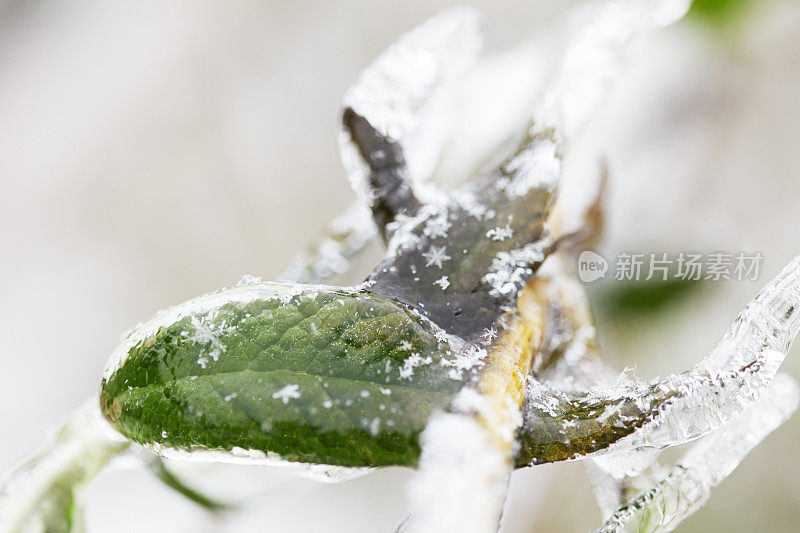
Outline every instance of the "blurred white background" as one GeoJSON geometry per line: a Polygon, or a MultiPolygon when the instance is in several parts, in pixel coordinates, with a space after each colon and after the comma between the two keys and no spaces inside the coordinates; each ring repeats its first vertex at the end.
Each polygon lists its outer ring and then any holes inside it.
{"type": "MultiPolygon", "coordinates": [[[[363,67],[399,35],[452,2],[435,1],[315,2],[171,0],[133,2],[0,0],[0,425],[0,472],[40,444],[46,431],[96,390],[105,361],[124,330],[161,308],[236,282],[244,274],[274,277],[297,249],[310,240],[352,197],[338,159],[337,136],[341,95],[363,67]]],[[[624,324],[601,331],[607,358],[619,366],[635,365],[641,377],[683,369],[706,353],[758,287],[800,251],[800,151],[800,102],[800,5],[790,0],[769,0],[726,35],[689,20],[655,35],[635,50],[633,66],[583,138],[574,143],[575,158],[605,154],[611,168],[610,221],[603,251],[762,251],[765,259],[760,283],[724,282],[679,306],[654,324],[624,324]]],[[[394,469],[332,487],[294,481],[263,496],[257,506],[217,522],[142,471],[111,472],[94,487],[88,512],[89,532],[177,531],[389,531],[406,510],[403,488],[410,472],[394,469]]],[[[685,523],[681,531],[796,531],[800,522],[800,465],[797,458],[799,415],[765,441],[719,489],[706,508],[685,523]]],[[[579,463],[529,469],[515,474],[505,531],[584,531],[601,520],[579,463]]],[[[572,3],[540,0],[492,2],[471,1],[487,14],[489,55],[523,43],[551,26],[572,3]]],[[[492,82],[499,96],[482,101],[483,118],[510,116],[503,94],[516,94],[513,79],[492,82]]],[[[786,364],[790,374],[800,377],[796,353],[786,364]]]]}

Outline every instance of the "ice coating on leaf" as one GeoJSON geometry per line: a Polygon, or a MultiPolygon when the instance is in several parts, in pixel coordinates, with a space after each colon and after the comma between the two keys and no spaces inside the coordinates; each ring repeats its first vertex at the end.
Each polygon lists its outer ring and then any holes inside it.
{"type": "Polygon", "coordinates": [[[707,368],[731,368],[744,365],[753,360],[753,355],[761,351],[771,350],[786,355],[800,327],[800,256],[793,259],[782,271],[779,275],[769,282],[755,299],[745,308],[726,333],[722,340],[708,357],[700,365],[707,368]]]}
{"type": "Polygon", "coordinates": [[[532,380],[528,388],[525,423],[520,435],[522,445],[517,464],[548,462],[571,459],[597,452],[613,452],[646,446],[667,446],[682,443],[718,427],[751,403],[772,377],[777,369],[775,352],[768,352],[749,365],[734,371],[718,372],[688,372],[650,383],[635,381],[610,389],[593,390],[587,395],[576,396],[532,380]]]}
{"type": "Polygon", "coordinates": [[[341,466],[306,462],[288,461],[277,454],[260,450],[246,449],[234,447],[230,450],[211,450],[200,447],[192,448],[173,448],[156,443],[148,444],[147,448],[165,459],[193,463],[222,463],[234,465],[265,466],[279,468],[299,477],[323,483],[336,483],[356,479],[371,472],[374,468],[341,466]]]}
{"type": "MultiPolygon", "coordinates": [[[[710,383],[680,384],[691,392],[682,398],[676,398],[661,416],[629,437],[610,446],[609,450],[624,450],[595,457],[596,470],[591,477],[601,508],[608,507],[606,502],[630,492],[632,485],[643,488],[649,476],[640,474],[650,461],[654,461],[659,450],[640,446],[664,446],[676,444],[698,437],[724,424],[753,399],[759,395],[784,357],[797,326],[797,314],[793,311],[797,306],[797,261],[793,261],[776,279],[769,283],[757,298],[742,312],[713,352],[697,366],[699,375],[710,372],[719,376],[721,369],[757,361],[762,370],[753,374],[750,382],[738,381],[728,389],[710,383]],[[764,352],[754,359],[750,353],[764,352]],[[643,454],[644,462],[635,460],[643,454]],[[603,487],[603,478],[610,487],[603,487]]],[[[623,501],[617,501],[616,509],[623,501]]]]}
{"type": "Polygon", "coordinates": [[[568,459],[600,451],[611,453],[642,447],[663,447],[688,441],[715,429],[737,415],[758,397],[775,375],[800,327],[800,256],[785,267],[740,314],[714,351],[691,371],[648,382],[621,377],[617,385],[610,388],[595,388],[585,394],[568,393],[534,379],[529,382],[518,464],[568,459]]]}
{"type": "Polygon", "coordinates": [[[302,463],[290,463],[278,460],[265,466],[257,466],[250,462],[232,463],[226,457],[218,458],[214,456],[205,461],[207,452],[199,452],[201,457],[196,457],[194,453],[182,453],[175,451],[177,457],[168,459],[146,451],[146,461],[157,476],[169,486],[196,503],[210,510],[246,507],[263,501],[263,496],[309,486],[305,480],[327,484],[347,481],[368,474],[373,469],[340,467],[302,463]]]}
{"type": "Polygon", "coordinates": [[[557,128],[566,138],[572,138],[582,127],[585,122],[602,103],[609,89],[626,65],[630,44],[644,33],[654,28],[668,25],[682,17],[690,5],[690,0],[614,0],[602,2],[594,2],[576,11],[572,21],[573,31],[568,44],[543,92],[540,106],[536,109],[535,123],[557,128]]]}
{"type": "Polygon", "coordinates": [[[121,345],[104,378],[101,390],[101,407],[106,418],[125,436],[160,453],[209,451],[209,457],[265,464],[279,456],[286,461],[352,466],[415,465],[419,455],[418,437],[433,409],[444,408],[462,385],[461,374],[450,371],[459,361],[448,336],[423,317],[402,305],[364,290],[288,284],[256,283],[219,291],[165,311],[139,328],[121,345]]]}
{"type": "MultiPolygon", "coordinates": [[[[303,290],[303,286],[291,284],[267,283],[262,283],[241,284],[229,289],[225,289],[210,293],[182,304],[159,311],[151,319],[139,324],[127,332],[121,344],[112,353],[106,368],[105,377],[109,376],[121,366],[127,358],[130,347],[155,334],[161,327],[198,313],[211,313],[221,305],[231,302],[247,302],[260,299],[273,299],[277,297],[285,297],[293,291],[303,290]]],[[[305,286],[310,291],[316,290],[314,286],[305,286]]]]}
{"type": "MultiPolygon", "coordinates": [[[[218,478],[228,478],[230,474],[230,463],[250,465],[262,464],[282,469],[296,476],[325,483],[345,481],[366,475],[371,469],[285,461],[274,454],[264,457],[254,454],[246,459],[229,453],[204,450],[190,451],[161,448],[159,453],[176,461],[166,462],[157,456],[151,463],[156,474],[171,486],[185,495],[188,486],[189,497],[207,506],[218,501],[231,501],[229,490],[224,499],[220,497],[218,478]],[[213,476],[209,481],[209,467],[213,476]]],[[[305,251],[295,255],[283,273],[278,276],[279,280],[307,284],[324,282],[330,277],[347,273],[352,265],[352,261],[376,235],[370,212],[366,206],[354,202],[332,220],[322,237],[305,251]]],[[[257,488],[263,485],[264,472],[251,472],[249,485],[257,488]]],[[[261,278],[245,277],[239,284],[247,285],[261,282],[261,278]]],[[[270,473],[269,478],[276,477],[270,473]]]]}
{"type": "MultiPolygon", "coordinates": [[[[483,35],[481,16],[477,11],[467,8],[456,8],[445,12],[404,36],[362,73],[357,84],[348,91],[344,104],[366,118],[377,130],[401,143],[410,179],[420,184],[432,173],[444,141],[446,125],[424,126],[421,114],[436,89],[473,63],[482,45],[483,35]]],[[[324,236],[307,251],[297,254],[278,279],[303,283],[317,283],[348,270],[350,261],[375,236],[375,227],[370,218],[368,203],[363,201],[350,206],[332,221],[324,236]]],[[[373,197],[366,187],[366,166],[349,132],[345,130],[341,139],[342,158],[351,181],[363,200],[373,197]]]]}
{"type": "Polygon", "coordinates": [[[624,63],[625,50],[635,37],[671,20],[664,12],[679,13],[677,2],[664,0],[660,2],[607,2],[591,8],[591,15],[584,16],[545,87],[538,107],[534,110],[532,126],[513,155],[495,171],[487,173],[453,194],[448,202],[429,204],[411,209],[392,223],[388,256],[369,279],[374,282],[376,291],[411,305],[424,301],[432,286],[445,274],[450,285],[440,300],[426,303],[423,313],[450,332],[467,340],[493,326],[501,310],[513,306],[518,291],[550,249],[551,242],[544,222],[553,201],[560,171],[566,131],[573,133],[587,121],[624,63]],[[503,239],[496,239],[496,228],[504,228],[503,239]],[[445,257],[449,257],[447,271],[441,266],[445,257]],[[537,219],[543,220],[540,228],[530,224],[537,219]],[[443,271],[434,276],[430,266],[443,271]],[[430,230],[433,219],[436,229],[430,230]]]}
{"type": "Polygon", "coordinates": [[[368,278],[372,290],[414,307],[421,313],[452,334],[474,344],[487,329],[493,328],[503,312],[514,307],[519,292],[553,247],[546,225],[547,216],[552,206],[560,163],[560,153],[556,150],[552,131],[543,131],[526,136],[516,153],[547,147],[551,158],[539,160],[534,166],[502,167],[482,175],[455,192],[447,202],[426,204],[412,217],[400,217],[392,223],[387,255],[368,278]],[[503,228],[503,238],[497,239],[492,229],[503,228]],[[531,175],[547,175],[548,179],[530,179],[531,175]]]}
{"type": "MultiPolygon", "coordinates": [[[[404,35],[362,72],[357,83],[345,94],[344,107],[366,121],[378,137],[397,149],[397,172],[408,173],[408,179],[415,182],[425,179],[432,171],[444,141],[441,123],[425,130],[421,125],[425,108],[437,90],[472,64],[483,44],[482,18],[478,10],[461,7],[447,10],[404,35]],[[408,144],[412,141],[414,146],[424,148],[408,155],[408,144]]],[[[354,189],[364,204],[371,205],[375,197],[369,182],[370,164],[389,157],[388,153],[367,153],[354,140],[349,127],[345,127],[340,140],[342,159],[354,189]]]]}
{"type": "Polygon", "coordinates": [[[369,210],[365,205],[354,203],[333,219],[321,238],[305,251],[296,254],[291,260],[288,266],[276,279],[281,280],[309,284],[322,282],[333,276],[344,274],[349,271],[352,261],[377,234],[369,210]]]}
{"type": "Polygon", "coordinates": [[[482,16],[478,10],[466,7],[459,7],[446,10],[402,36],[361,73],[357,83],[346,94],[343,104],[369,120],[374,127],[388,137],[399,140],[413,132],[418,123],[420,110],[426,104],[434,89],[450,77],[463,71],[473,63],[482,47],[484,38],[482,16]]]}
{"type": "Polygon", "coordinates": [[[623,491],[622,480],[615,477],[605,469],[597,465],[594,459],[590,458],[583,462],[589,483],[599,508],[603,519],[608,518],[623,502],[622,495],[623,491]]]}
{"type": "Polygon", "coordinates": [[[734,470],[745,456],[771,432],[779,426],[798,408],[798,391],[796,383],[786,375],[779,374],[769,387],[766,394],[731,422],[705,437],[691,448],[663,480],[619,509],[607,519],[599,531],[603,533],[626,531],[646,532],[671,531],[706,502],[714,488],[734,470]]]}
{"type": "MultiPolygon", "coordinates": [[[[419,128],[420,114],[425,103],[437,85],[441,85],[448,78],[467,67],[477,53],[483,39],[480,17],[473,9],[450,10],[414,32],[391,49],[364,73],[358,85],[351,90],[345,103],[363,113],[384,132],[398,134],[401,130],[404,141],[427,147],[424,153],[410,158],[409,164],[413,164],[412,177],[422,179],[431,171],[438,152],[430,140],[442,134],[430,128],[419,128]],[[420,61],[430,67],[432,59],[438,72],[420,71],[414,63],[420,61]]],[[[307,252],[297,256],[280,278],[309,283],[318,282],[348,269],[351,257],[360,251],[374,234],[374,226],[367,216],[368,210],[362,205],[349,208],[333,222],[323,239],[307,252]]],[[[408,379],[416,367],[419,363],[430,364],[417,354],[402,365],[408,379]]],[[[343,156],[347,167],[358,174],[360,168],[353,168],[349,143],[345,141],[343,145],[343,156]]],[[[451,377],[460,377],[465,365],[457,358],[447,371],[451,377]]],[[[207,367],[210,355],[220,356],[213,351],[197,360],[207,367]]],[[[369,424],[372,433],[376,430],[378,418],[374,418],[369,424]]],[[[115,356],[116,365],[126,357],[122,352],[115,356]]],[[[439,332],[439,339],[446,342],[449,338],[443,332],[439,332]]]]}
{"type": "Polygon", "coordinates": [[[644,491],[649,489],[665,476],[668,470],[657,460],[663,449],[657,448],[636,448],[625,452],[589,457],[584,463],[589,481],[604,520],[611,516],[623,503],[637,496],[644,491]]]}
{"type": "MultiPolygon", "coordinates": [[[[204,450],[187,451],[161,448],[160,454],[178,460],[167,463],[157,456],[151,463],[156,474],[171,486],[185,495],[187,486],[191,496],[205,505],[222,500],[218,490],[219,483],[207,479],[210,467],[215,477],[229,477],[229,463],[253,465],[262,463],[271,467],[277,467],[299,477],[329,483],[350,480],[367,474],[372,469],[289,462],[273,454],[267,457],[254,456],[244,460],[239,456],[227,453],[204,450]]],[[[278,276],[279,280],[306,284],[323,282],[332,276],[344,274],[350,270],[353,258],[359,254],[376,235],[369,208],[355,202],[333,219],[324,233],[312,247],[295,255],[283,273],[278,276]]],[[[251,484],[261,488],[266,473],[259,471],[250,475],[259,481],[251,484]]],[[[238,284],[245,285],[260,283],[261,278],[246,276],[238,284]]]]}

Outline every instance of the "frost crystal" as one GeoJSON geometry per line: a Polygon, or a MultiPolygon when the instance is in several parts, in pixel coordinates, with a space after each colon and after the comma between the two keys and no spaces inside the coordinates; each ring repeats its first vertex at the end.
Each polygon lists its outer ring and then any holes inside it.
{"type": "Polygon", "coordinates": [[[436,217],[432,217],[428,219],[422,233],[427,237],[436,238],[447,238],[447,231],[450,229],[451,225],[447,220],[447,215],[444,213],[436,217]]]}
{"type": "Polygon", "coordinates": [[[613,82],[626,65],[631,42],[652,29],[670,24],[682,17],[688,8],[690,0],[614,0],[589,4],[583,9],[578,11],[573,21],[574,32],[551,78],[546,85],[541,105],[536,112],[536,123],[555,126],[568,138],[573,137],[602,102],[613,82]]]}
{"type": "Polygon", "coordinates": [[[425,266],[427,267],[434,266],[441,269],[443,263],[451,259],[451,257],[446,254],[446,249],[443,245],[442,247],[431,247],[429,251],[421,255],[427,259],[425,266]]]}
{"type": "Polygon", "coordinates": [[[409,379],[414,375],[414,369],[421,365],[426,365],[431,363],[432,361],[431,357],[422,358],[420,354],[415,352],[413,353],[404,360],[404,364],[400,371],[400,378],[409,379]]]}
{"type": "Polygon", "coordinates": [[[481,335],[481,339],[486,343],[491,343],[498,335],[498,331],[494,328],[487,328],[481,335]]]}
{"type": "Polygon", "coordinates": [[[280,399],[284,404],[288,404],[291,399],[297,399],[301,397],[301,393],[299,391],[299,386],[295,384],[286,385],[286,386],[272,394],[272,399],[280,399]]]}
{"type": "Polygon", "coordinates": [[[505,295],[515,293],[529,277],[532,272],[530,265],[543,259],[543,254],[538,243],[531,243],[520,249],[505,252],[499,252],[492,263],[490,272],[484,276],[484,280],[492,286],[491,293],[497,295],[505,295]]]}
{"type": "MultiPolygon", "coordinates": [[[[193,315],[190,322],[195,331],[193,335],[186,337],[186,341],[192,342],[204,345],[210,345],[211,349],[208,354],[214,361],[218,360],[220,354],[226,352],[226,346],[220,341],[220,337],[236,329],[225,325],[224,321],[218,325],[211,327],[207,326],[207,322],[212,321],[216,318],[216,311],[213,311],[201,319],[193,315]]],[[[204,368],[208,361],[205,357],[198,358],[198,363],[204,368]]],[[[184,334],[188,333],[184,330],[184,334]]]]}
{"type": "Polygon", "coordinates": [[[473,369],[482,367],[488,354],[487,350],[484,349],[477,346],[471,346],[458,351],[455,358],[451,361],[442,360],[444,365],[451,366],[460,371],[468,371],[473,369]]]}
{"type": "Polygon", "coordinates": [[[504,166],[504,172],[519,177],[504,185],[498,184],[507,190],[511,199],[523,196],[534,188],[544,186],[552,188],[557,185],[561,167],[560,159],[557,153],[557,148],[555,143],[547,139],[534,143],[532,147],[521,152],[504,166]]]}
{"type": "Polygon", "coordinates": [[[503,241],[512,237],[514,232],[510,226],[510,220],[505,227],[498,227],[491,229],[486,233],[486,237],[487,237],[494,241],[503,241]]]}

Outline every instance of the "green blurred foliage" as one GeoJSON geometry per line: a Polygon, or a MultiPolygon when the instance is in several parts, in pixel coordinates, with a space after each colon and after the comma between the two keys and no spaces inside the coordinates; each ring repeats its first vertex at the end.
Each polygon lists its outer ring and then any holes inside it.
{"type": "Polygon", "coordinates": [[[676,303],[698,292],[703,285],[703,281],[676,279],[664,280],[630,281],[605,283],[595,286],[589,287],[589,294],[593,310],[608,321],[619,320],[646,315],[656,315],[676,303]]]}
{"type": "Polygon", "coordinates": [[[746,18],[749,11],[757,5],[753,0],[694,0],[687,14],[687,19],[700,22],[710,27],[715,30],[722,30],[727,31],[738,27],[746,18]]]}

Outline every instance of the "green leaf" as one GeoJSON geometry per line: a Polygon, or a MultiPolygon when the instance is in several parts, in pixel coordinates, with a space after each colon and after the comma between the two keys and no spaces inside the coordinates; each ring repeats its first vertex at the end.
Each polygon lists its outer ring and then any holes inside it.
{"type": "Polygon", "coordinates": [[[224,290],[165,311],[135,331],[120,348],[101,385],[101,408],[106,418],[126,437],[142,444],[168,448],[230,451],[235,448],[278,454],[284,460],[351,466],[414,465],[419,455],[418,437],[433,409],[445,408],[463,383],[451,367],[452,353],[446,339],[430,322],[396,302],[364,291],[262,283],[224,290]]]}
{"type": "Polygon", "coordinates": [[[743,21],[747,14],[753,7],[757,7],[757,4],[751,0],[694,0],[687,14],[687,19],[698,21],[705,24],[710,27],[718,30],[723,29],[729,29],[743,21]]]}

